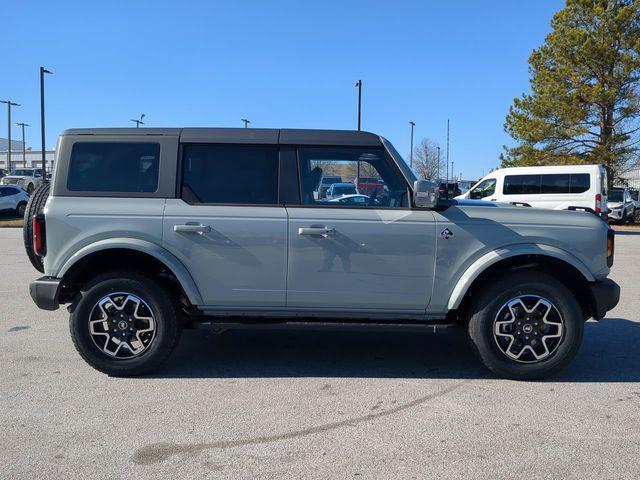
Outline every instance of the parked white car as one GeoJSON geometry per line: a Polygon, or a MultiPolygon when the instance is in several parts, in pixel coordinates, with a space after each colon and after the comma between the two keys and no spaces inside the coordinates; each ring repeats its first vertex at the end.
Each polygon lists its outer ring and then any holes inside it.
{"type": "Polygon", "coordinates": [[[568,165],[566,166],[547,166],[519,167],[500,169],[492,172],[479,181],[471,190],[457,197],[459,199],[475,199],[557,210],[578,209],[587,209],[605,218],[607,214],[607,172],[603,165],[568,165]]]}
{"type": "Polygon", "coordinates": [[[14,185],[23,189],[30,194],[42,183],[43,177],[41,168],[20,168],[12,170],[11,174],[4,177],[0,180],[0,185],[14,185]]]}
{"type": "Polygon", "coordinates": [[[609,210],[608,217],[609,220],[621,223],[634,220],[635,204],[629,191],[625,188],[612,188],[609,192],[607,205],[609,210]]]}
{"type": "Polygon", "coordinates": [[[14,186],[4,186],[0,186],[0,212],[7,213],[7,212],[22,216],[24,215],[26,205],[29,200],[29,195],[23,190],[14,186]]]}

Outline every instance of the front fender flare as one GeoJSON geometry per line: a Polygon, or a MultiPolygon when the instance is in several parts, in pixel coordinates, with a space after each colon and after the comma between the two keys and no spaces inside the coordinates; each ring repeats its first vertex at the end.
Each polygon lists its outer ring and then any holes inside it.
{"type": "Polygon", "coordinates": [[[578,270],[585,278],[589,282],[595,281],[595,279],[590,271],[583,262],[572,254],[560,248],[548,245],[540,244],[517,244],[499,248],[486,253],[471,264],[459,278],[449,298],[447,310],[453,310],[459,307],[473,281],[490,266],[505,259],[521,255],[541,255],[555,258],[566,262],[578,270]]]}
{"type": "Polygon", "coordinates": [[[168,267],[178,280],[191,304],[196,305],[203,305],[202,298],[195,282],[186,268],[176,257],[160,246],[151,242],[145,240],[123,237],[125,238],[117,238],[100,240],[85,246],[76,252],[64,262],[57,275],[59,278],[63,278],[72,266],[87,256],[100,251],[112,249],[124,249],[135,250],[152,256],[168,267]]]}

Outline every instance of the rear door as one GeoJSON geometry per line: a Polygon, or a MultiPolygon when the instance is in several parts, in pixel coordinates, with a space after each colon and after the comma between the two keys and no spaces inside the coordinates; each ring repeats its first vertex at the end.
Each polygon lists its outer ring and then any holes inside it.
{"type": "Polygon", "coordinates": [[[287,206],[289,217],[289,244],[287,306],[318,311],[344,311],[423,314],[429,301],[433,282],[435,237],[435,225],[433,212],[426,210],[412,210],[409,205],[408,185],[382,148],[306,147],[298,149],[298,157],[301,192],[300,206],[287,206]],[[359,172],[383,180],[381,188],[374,189],[367,197],[367,203],[361,206],[318,199],[317,191],[322,175],[339,175],[343,178],[356,178],[359,172]]]}
{"type": "Polygon", "coordinates": [[[236,308],[245,310],[284,306],[286,291],[286,260],[287,222],[286,209],[278,203],[278,176],[279,166],[277,145],[211,144],[183,144],[178,198],[167,200],[163,226],[165,247],[183,262],[195,280],[205,304],[211,308],[236,308]]]}

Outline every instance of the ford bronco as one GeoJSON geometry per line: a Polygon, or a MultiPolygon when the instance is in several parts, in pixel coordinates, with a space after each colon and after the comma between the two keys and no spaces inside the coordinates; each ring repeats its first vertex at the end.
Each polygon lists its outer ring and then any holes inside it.
{"type": "Polygon", "coordinates": [[[206,325],[216,328],[298,325],[436,329],[454,324],[463,326],[479,359],[499,377],[534,380],[552,375],[570,362],[580,346],[585,320],[601,318],[618,303],[620,288],[608,277],[614,254],[614,232],[597,216],[587,212],[542,210],[471,200],[439,199],[437,184],[418,179],[386,138],[367,132],[314,130],[191,128],[141,129],[73,129],[61,133],[54,178],[32,195],[26,214],[25,245],[33,265],[45,274],[29,286],[36,306],[50,311],[68,303],[71,335],[79,354],[93,367],[112,376],[140,375],[158,368],[176,346],[182,329],[206,325]],[[379,180],[360,203],[330,201],[319,191],[322,177],[360,178],[360,174],[379,180]]]}

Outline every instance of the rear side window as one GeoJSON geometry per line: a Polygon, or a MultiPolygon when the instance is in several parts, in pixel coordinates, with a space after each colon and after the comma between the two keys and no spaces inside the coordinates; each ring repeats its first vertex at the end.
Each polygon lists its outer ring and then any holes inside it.
{"type": "Polygon", "coordinates": [[[557,194],[582,193],[590,189],[590,174],[566,174],[519,175],[511,175],[505,176],[503,191],[505,195],[557,194]]]}
{"type": "Polygon", "coordinates": [[[71,156],[67,181],[67,190],[72,191],[109,192],[155,192],[158,187],[160,148],[159,143],[107,142],[76,142],[73,146],[71,156]]]}
{"type": "Polygon", "coordinates": [[[540,194],[541,175],[507,175],[504,180],[503,193],[507,195],[540,194]]]}
{"type": "Polygon", "coordinates": [[[581,193],[585,192],[589,190],[591,181],[590,174],[570,174],[570,193],[581,193]]]}
{"type": "Polygon", "coordinates": [[[278,147],[262,146],[228,145],[202,145],[188,145],[184,146],[182,181],[182,199],[190,203],[227,204],[277,204],[278,180],[278,147]]]}

